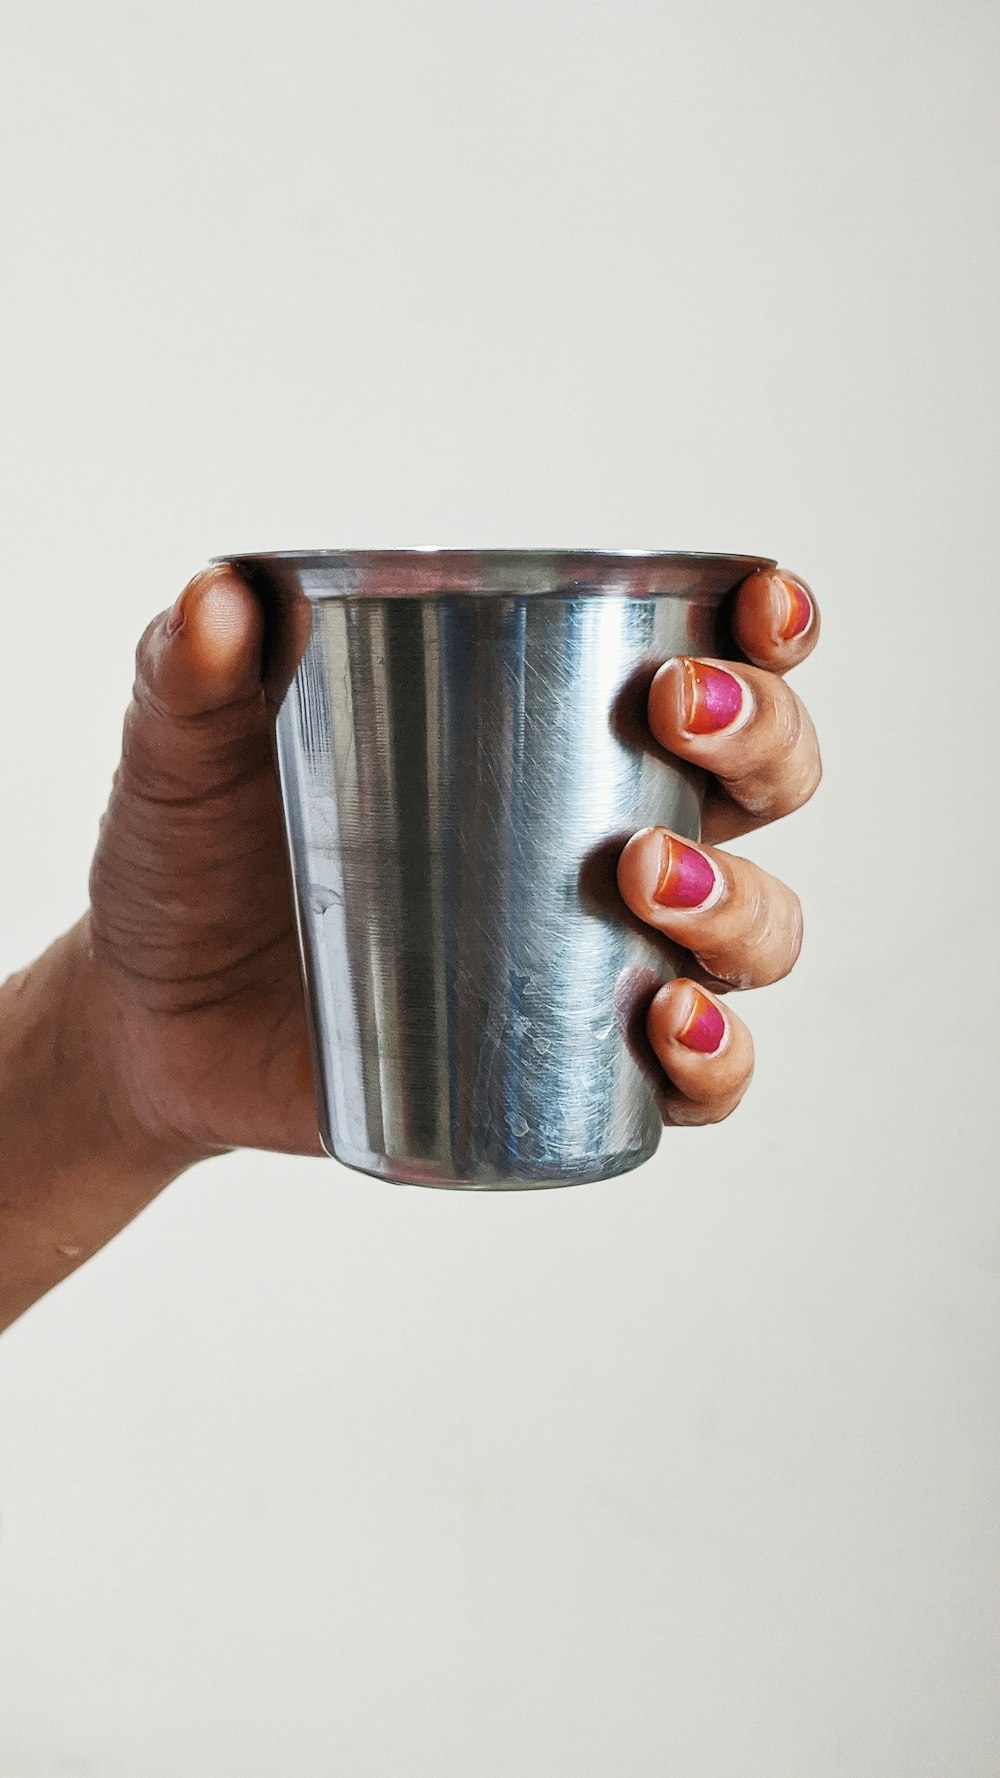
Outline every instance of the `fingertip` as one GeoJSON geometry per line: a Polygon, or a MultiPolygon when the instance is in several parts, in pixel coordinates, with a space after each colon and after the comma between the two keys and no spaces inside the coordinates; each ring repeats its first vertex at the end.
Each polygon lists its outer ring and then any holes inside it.
{"type": "Polygon", "coordinates": [[[191,581],[173,610],[180,615],[172,630],[168,621],[168,635],[182,636],[190,649],[197,653],[199,665],[207,671],[226,670],[238,662],[244,665],[251,656],[259,676],[259,654],[263,631],[263,615],[257,598],[232,566],[224,564],[206,570],[191,581]]]}
{"type": "Polygon", "coordinates": [[[743,582],[737,592],[732,621],[734,639],[747,658],[759,666],[784,671],[807,657],[818,640],[820,622],[818,605],[811,588],[800,576],[783,569],[757,570],[743,582]]]}
{"type": "Polygon", "coordinates": [[[638,917],[662,930],[673,932],[678,916],[683,924],[692,916],[710,913],[726,892],[726,876],[706,850],[662,827],[649,827],[632,836],[619,855],[617,871],[618,888],[627,905],[638,917]]]}
{"type": "Polygon", "coordinates": [[[618,859],[617,872],[618,887],[628,907],[641,918],[648,918],[648,911],[653,902],[662,867],[663,830],[653,827],[648,827],[634,834],[625,845],[618,859]]]}
{"type": "Polygon", "coordinates": [[[647,714],[651,729],[656,737],[660,739],[660,731],[671,733],[684,726],[685,706],[684,657],[674,656],[669,659],[658,669],[650,685],[647,702],[647,714]]]}
{"type": "Polygon", "coordinates": [[[651,1043],[666,1067],[672,1051],[679,1045],[685,1060],[693,1056],[720,1057],[729,1043],[731,1028],[728,1014],[718,1000],[693,982],[679,977],[659,990],[650,1005],[647,1017],[647,1028],[651,1043]]]}
{"type": "Polygon", "coordinates": [[[664,1105],[667,1122],[683,1125],[700,1125],[720,1122],[730,1114],[744,1097],[753,1075],[753,1046],[749,1031],[737,1015],[693,981],[681,977],[658,990],[647,1013],[647,1034],[668,1082],[664,1105]]]}
{"type": "Polygon", "coordinates": [[[653,679],[648,696],[648,722],[654,738],[670,751],[699,763],[711,763],[711,770],[718,770],[718,742],[727,743],[748,724],[755,712],[756,702],[751,681],[756,675],[734,673],[731,662],[702,657],[678,656],[666,662],[653,679]]]}
{"type": "Polygon", "coordinates": [[[256,596],[231,564],[219,564],[201,572],[186,586],[163,623],[160,675],[184,701],[192,701],[194,708],[209,709],[250,695],[260,689],[263,634],[263,614],[256,596]]]}
{"type": "Polygon", "coordinates": [[[646,1017],[647,1033],[651,1044],[660,1061],[666,1066],[665,1058],[687,1015],[689,1000],[689,990],[693,985],[682,977],[664,983],[658,990],[649,1004],[646,1017]]]}

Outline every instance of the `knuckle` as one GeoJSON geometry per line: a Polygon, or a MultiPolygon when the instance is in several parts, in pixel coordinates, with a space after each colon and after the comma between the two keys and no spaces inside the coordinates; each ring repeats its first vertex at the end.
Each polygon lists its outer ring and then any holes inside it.
{"type": "Polygon", "coordinates": [[[804,917],[800,899],[795,892],[790,890],[790,924],[787,968],[784,973],[789,973],[800,957],[804,935],[804,917]]]}
{"type": "Polygon", "coordinates": [[[744,1083],[738,1092],[719,1096],[705,1101],[697,1101],[678,1095],[670,1100],[666,1108],[665,1123],[682,1127],[704,1127],[718,1124],[728,1119],[738,1108],[742,1101],[748,1083],[744,1083]]]}
{"type": "Polygon", "coordinates": [[[784,800],[784,813],[793,813],[807,804],[816,793],[822,778],[822,768],[817,754],[803,763],[801,768],[789,780],[784,800]]]}
{"type": "Polygon", "coordinates": [[[807,803],[816,792],[822,777],[822,764],[812,722],[798,699],[782,685],[780,693],[776,685],[771,718],[760,735],[752,757],[748,757],[741,772],[726,778],[727,788],[738,803],[757,820],[768,821],[793,813],[807,803]]]}
{"type": "Polygon", "coordinates": [[[709,1126],[716,1125],[726,1120],[733,1112],[735,1105],[728,1100],[722,1101],[713,1101],[700,1108],[702,1114],[699,1121],[702,1126],[709,1126]]]}
{"type": "Polygon", "coordinates": [[[799,959],[803,941],[803,914],[800,900],[793,890],[786,889],[781,907],[768,932],[766,945],[762,947],[762,970],[759,985],[771,985],[787,977],[799,959]]]}
{"type": "Polygon", "coordinates": [[[794,966],[801,951],[803,932],[803,916],[799,898],[791,889],[753,868],[752,875],[716,944],[695,952],[699,966],[734,989],[744,990],[771,985],[786,976],[794,966]]]}
{"type": "Polygon", "coordinates": [[[783,789],[786,812],[790,813],[806,804],[815,793],[822,779],[822,761],[813,723],[800,702],[796,697],[796,732],[785,756],[785,767],[783,789]]]}
{"type": "Polygon", "coordinates": [[[805,727],[805,713],[799,698],[784,680],[773,680],[772,687],[777,717],[774,734],[774,748],[779,757],[787,757],[801,745],[805,727]]]}

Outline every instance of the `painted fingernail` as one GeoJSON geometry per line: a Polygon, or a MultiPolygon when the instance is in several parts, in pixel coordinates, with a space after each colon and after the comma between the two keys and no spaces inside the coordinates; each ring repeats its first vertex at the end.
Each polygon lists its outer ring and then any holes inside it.
{"type": "Polygon", "coordinates": [[[723,884],[708,858],[700,851],[679,841],[668,834],[664,834],[660,873],[652,898],[660,905],[679,909],[708,908],[718,900],[722,892],[723,884]]]}
{"type": "Polygon", "coordinates": [[[173,637],[183,626],[185,615],[185,603],[186,593],[182,593],[177,599],[168,615],[165,627],[165,634],[167,638],[173,637]]]}
{"type": "Polygon", "coordinates": [[[750,687],[730,673],[697,659],[684,657],[682,661],[684,680],[684,727],[688,733],[697,735],[713,733],[742,724],[749,715],[751,706],[750,687]]]}
{"type": "Polygon", "coordinates": [[[780,584],[786,608],[780,621],[779,634],[782,641],[791,641],[805,632],[813,620],[814,609],[811,593],[807,586],[795,577],[781,576],[780,584]]]}
{"type": "Polygon", "coordinates": [[[690,1049],[706,1054],[714,1054],[720,1049],[726,1035],[727,1027],[725,1015],[718,1006],[696,987],[690,989],[692,1008],[684,1024],[678,1032],[678,1040],[690,1049]]]}

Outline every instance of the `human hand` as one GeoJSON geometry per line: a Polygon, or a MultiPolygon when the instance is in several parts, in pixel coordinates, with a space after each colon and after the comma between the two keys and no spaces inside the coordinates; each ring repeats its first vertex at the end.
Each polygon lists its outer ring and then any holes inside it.
{"type": "Polygon", "coordinates": [[[233,568],[221,565],[195,576],[173,605],[150,624],[138,645],[133,697],[125,718],[121,758],[90,875],[91,906],[84,932],[99,1011],[95,1023],[108,1047],[107,1071],[118,1085],[124,1113],[169,1154],[184,1154],[187,1163],[222,1150],[245,1146],[303,1154],[321,1154],[281,808],[272,747],[273,715],[263,685],[264,613],[259,600],[233,568]]]}
{"type": "Polygon", "coordinates": [[[715,846],[796,810],[810,798],[822,777],[819,750],[810,715],[781,676],[811,653],[819,634],[819,612],[810,589],[797,576],[761,569],[742,583],[731,608],[732,638],[741,660],[673,658],[660,669],[649,688],[648,718],[653,737],[675,756],[709,772],[700,846],[660,828],[647,829],[631,838],[618,861],[618,887],[630,911],[688,955],[680,976],[656,992],[647,1012],[647,1035],[666,1076],[660,1100],[665,1122],[680,1124],[716,1123],[731,1113],[743,1098],[753,1073],[753,1045],[746,1024],[719,1000],[720,993],[770,984],[785,976],[799,958],[803,917],[795,892],[751,862],[715,846]]]}
{"type": "MultiPolygon", "coordinates": [[[[321,1153],[280,806],[262,678],[263,615],[256,596],[232,568],[222,566],[195,577],[172,610],[151,624],[139,646],[134,697],[125,721],[123,750],[92,870],[90,916],[84,930],[107,1062],[128,1116],[165,1149],[191,1160],[240,1145],[305,1154],[321,1153]]],[[[798,954],[802,919],[793,893],[750,863],[715,849],[713,844],[792,810],[812,794],[821,770],[812,724],[781,674],[811,651],[819,625],[815,603],[800,582],[762,571],[743,583],[733,606],[733,634],[744,663],[669,661],[652,682],[648,715],[654,738],[673,753],[711,772],[702,848],[652,830],[632,838],[619,861],[618,886],[632,912],[694,955],[695,965],[656,994],[647,1017],[650,1040],[666,1074],[664,1113],[673,1122],[713,1122],[739,1103],[752,1071],[752,1043],[743,1022],[717,998],[723,986],[758,986],[784,975],[798,954]]]]}

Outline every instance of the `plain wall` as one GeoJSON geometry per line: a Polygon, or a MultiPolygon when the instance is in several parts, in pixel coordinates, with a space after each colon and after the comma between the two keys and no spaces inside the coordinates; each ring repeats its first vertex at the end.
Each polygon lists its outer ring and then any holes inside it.
{"type": "Polygon", "coordinates": [[[676,547],[771,552],[812,581],[826,613],[822,649],[795,679],[822,727],[828,778],[808,810],[742,847],[802,893],[808,942],[793,978],[742,1003],[758,1042],[758,1077],[743,1110],[717,1130],[667,1132],[654,1163],[609,1184],[510,1199],[393,1188],[325,1163],[241,1154],[196,1170],[0,1342],[0,1778],[995,1778],[1000,1762],[1000,1220],[996,1170],[997,236],[999,15],[985,0],[714,3],[590,0],[112,4],[6,0],[0,46],[3,559],[0,970],[17,968],[76,918],[115,755],[136,636],[210,554],[249,548],[409,543],[676,547]]]}

